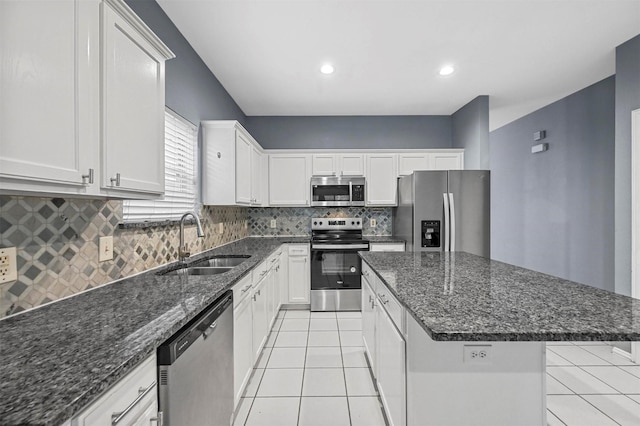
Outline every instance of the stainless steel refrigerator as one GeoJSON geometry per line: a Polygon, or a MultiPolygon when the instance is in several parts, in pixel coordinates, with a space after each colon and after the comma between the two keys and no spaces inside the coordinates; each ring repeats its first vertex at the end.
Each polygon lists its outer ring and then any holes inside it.
{"type": "Polygon", "coordinates": [[[393,209],[393,236],[406,240],[407,251],[463,251],[490,258],[490,170],[452,170],[450,171],[416,171],[411,175],[400,177],[398,181],[398,207],[393,209]]]}

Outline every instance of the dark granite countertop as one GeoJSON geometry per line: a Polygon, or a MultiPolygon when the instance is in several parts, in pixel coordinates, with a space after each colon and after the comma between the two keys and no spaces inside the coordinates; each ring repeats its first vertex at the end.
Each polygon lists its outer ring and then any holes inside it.
{"type": "Polygon", "coordinates": [[[196,255],[189,259],[189,264],[210,256],[243,254],[252,256],[228,273],[212,276],[189,276],[187,285],[181,285],[179,277],[155,275],[163,269],[157,269],[132,277],[123,279],[48,305],[0,321],[0,425],[58,425],[71,418],[155,351],[157,347],[235,284],[241,278],[284,243],[307,243],[309,238],[285,237],[280,238],[247,238],[196,255]]]}
{"type": "Polygon", "coordinates": [[[435,341],[636,341],[640,340],[640,300],[496,261],[462,252],[448,253],[359,252],[361,256],[373,269],[417,321],[435,341]]]}

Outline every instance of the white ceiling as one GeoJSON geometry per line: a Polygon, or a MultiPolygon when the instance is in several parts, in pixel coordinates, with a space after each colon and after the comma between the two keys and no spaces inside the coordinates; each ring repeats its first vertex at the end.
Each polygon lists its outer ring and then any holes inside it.
{"type": "Polygon", "coordinates": [[[245,113],[250,115],[449,115],[478,95],[490,95],[490,126],[492,130],[615,73],[615,47],[640,33],[640,0],[381,0],[298,0],[282,1],[260,0],[156,0],[245,113]],[[449,77],[438,76],[439,67],[451,63],[458,70],[449,77]],[[329,76],[319,73],[323,62],[333,62],[336,72],[329,76]]]}

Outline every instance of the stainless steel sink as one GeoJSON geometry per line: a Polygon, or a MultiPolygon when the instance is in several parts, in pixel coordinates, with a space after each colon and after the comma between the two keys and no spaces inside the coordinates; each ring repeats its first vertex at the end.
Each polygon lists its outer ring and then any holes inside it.
{"type": "Polygon", "coordinates": [[[234,267],[239,265],[245,261],[250,256],[233,256],[231,257],[216,257],[197,262],[194,266],[197,267],[234,267]]]}
{"type": "Polygon", "coordinates": [[[195,266],[176,270],[169,271],[163,275],[178,275],[182,274],[191,275],[215,275],[224,273],[229,271],[233,269],[233,267],[225,266],[227,267],[199,267],[195,266]]]}
{"type": "Polygon", "coordinates": [[[178,275],[182,274],[191,275],[215,275],[224,273],[229,271],[243,262],[251,256],[248,255],[235,255],[231,256],[225,256],[215,257],[195,262],[194,264],[185,268],[169,271],[161,275],[178,275]]]}

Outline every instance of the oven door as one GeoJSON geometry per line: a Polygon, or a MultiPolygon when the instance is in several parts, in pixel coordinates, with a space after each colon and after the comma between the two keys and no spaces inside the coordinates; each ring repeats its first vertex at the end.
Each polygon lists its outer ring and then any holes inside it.
{"type": "Polygon", "coordinates": [[[361,260],[357,253],[359,251],[365,251],[369,249],[369,245],[365,242],[354,244],[344,244],[333,242],[335,243],[322,243],[312,244],[311,255],[311,290],[348,289],[361,289],[361,260]]]}

